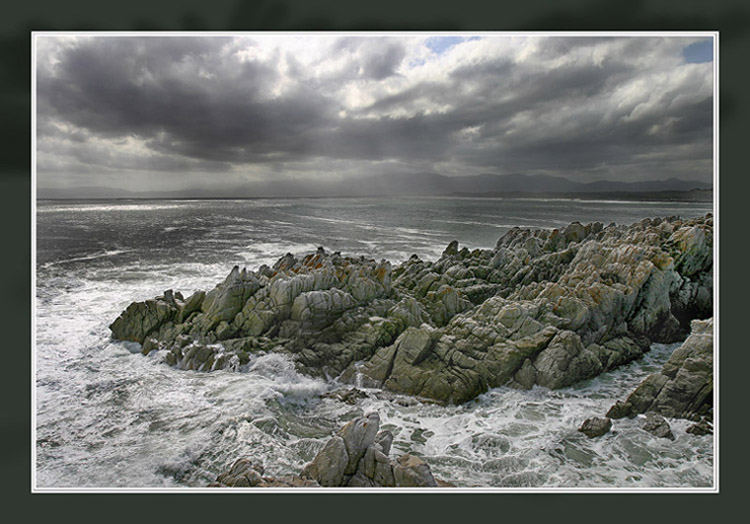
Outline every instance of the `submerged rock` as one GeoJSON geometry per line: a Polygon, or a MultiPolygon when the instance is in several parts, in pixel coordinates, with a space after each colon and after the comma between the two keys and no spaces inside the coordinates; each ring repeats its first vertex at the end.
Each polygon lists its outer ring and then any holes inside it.
{"type": "MultiPolygon", "coordinates": [[[[181,368],[205,371],[240,367],[255,352],[275,351],[289,354],[303,372],[447,403],[462,403],[495,386],[564,388],[640,357],[653,342],[675,342],[686,337],[692,319],[712,316],[713,219],[711,215],[686,221],[675,217],[642,221],[630,226],[573,223],[562,229],[547,230],[515,228],[499,239],[494,249],[469,251],[453,241],[434,263],[413,257],[393,269],[389,262],[347,257],[321,249],[299,259],[288,253],[271,268],[263,266],[256,273],[236,267],[214,290],[194,293],[186,300],[171,291],[158,298],[131,304],[110,327],[113,338],[144,343],[144,352],[164,350],[167,363],[181,368]]],[[[649,388],[660,391],[668,379],[676,389],[702,381],[705,359],[685,358],[649,388]]],[[[661,410],[681,394],[676,390],[658,401],[661,410]]],[[[694,409],[678,403],[671,406],[672,413],[694,409]]]]}

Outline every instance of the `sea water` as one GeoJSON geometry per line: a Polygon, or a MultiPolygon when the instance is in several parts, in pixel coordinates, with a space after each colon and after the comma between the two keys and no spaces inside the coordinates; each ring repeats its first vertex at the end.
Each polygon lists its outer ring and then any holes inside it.
{"type": "Polygon", "coordinates": [[[187,296],[198,289],[208,290],[224,279],[234,264],[252,269],[274,262],[285,253],[303,254],[322,246],[331,251],[401,262],[413,254],[433,261],[454,238],[463,248],[491,248],[511,227],[556,228],[574,221],[628,224],[647,217],[676,215],[687,218],[711,212],[711,204],[528,199],[434,198],[378,199],[138,200],[38,201],[36,219],[35,360],[36,486],[50,488],[171,488],[205,486],[240,456],[262,461],[269,476],[296,473],[318,452],[332,433],[347,421],[368,411],[378,411],[382,427],[395,433],[392,456],[407,452],[423,457],[435,475],[460,487],[569,488],[667,488],[712,486],[714,471],[713,437],[686,434],[687,421],[669,419],[677,440],[659,439],[642,430],[638,419],[615,420],[612,433],[591,440],[576,430],[586,417],[602,416],[615,401],[624,398],[647,374],[658,371],[677,345],[655,345],[643,358],[592,380],[561,390],[496,388],[461,406],[438,406],[367,389],[369,396],[351,405],[319,396],[343,386],[298,374],[289,358],[278,354],[255,355],[240,370],[205,373],[173,369],[164,363],[161,351],[142,356],[138,344],[111,340],[108,326],[131,301],[141,301],[173,288],[187,296]]]}

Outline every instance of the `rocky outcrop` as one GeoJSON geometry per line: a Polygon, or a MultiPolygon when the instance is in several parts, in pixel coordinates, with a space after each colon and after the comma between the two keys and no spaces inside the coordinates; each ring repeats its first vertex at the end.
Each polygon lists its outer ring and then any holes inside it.
{"type": "Polygon", "coordinates": [[[388,431],[379,431],[379,415],[375,412],[348,422],[324,447],[302,471],[300,476],[313,479],[323,486],[370,487],[433,487],[438,486],[428,465],[418,457],[411,455],[403,455],[394,461],[388,457],[394,436],[388,431]]]}
{"type": "Polygon", "coordinates": [[[709,215],[693,219],[647,219],[630,226],[573,223],[563,229],[513,229],[501,238],[494,249],[471,251],[452,242],[435,262],[424,261],[415,256],[393,269],[389,262],[347,257],[321,249],[300,259],[288,253],[271,268],[264,266],[255,272],[234,268],[226,280],[207,293],[197,292],[186,299],[170,291],[155,299],[131,304],[111,326],[113,338],[141,342],[145,353],[160,349],[171,366],[204,371],[242,366],[258,350],[289,353],[303,372],[321,376],[339,376],[342,381],[449,403],[462,403],[493,387],[507,384],[519,388],[562,388],[612,369],[642,355],[653,342],[676,342],[687,336],[691,319],[712,316],[713,218],[709,215]]]}
{"type": "Polygon", "coordinates": [[[281,477],[263,477],[263,466],[249,459],[241,459],[235,462],[229,470],[219,475],[213,486],[244,487],[316,487],[427,487],[450,486],[450,484],[435,479],[428,464],[418,457],[408,454],[402,455],[395,459],[389,458],[393,436],[389,431],[379,431],[380,419],[378,413],[369,413],[346,424],[330,439],[310,463],[306,465],[300,474],[281,477]]]}
{"type": "Polygon", "coordinates": [[[639,414],[651,412],[666,417],[677,418],[698,419],[711,413],[712,409],[713,381],[713,318],[705,320],[693,320],[692,325],[692,332],[682,345],[675,350],[660,372],[650,375],[623,401],[618,401],[609,411],[607,416],[614,418],[633,417],[639,414]]]}

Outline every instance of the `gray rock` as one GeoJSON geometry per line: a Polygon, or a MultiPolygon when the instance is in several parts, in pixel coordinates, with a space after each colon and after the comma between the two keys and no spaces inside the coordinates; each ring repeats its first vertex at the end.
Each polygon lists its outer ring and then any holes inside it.
{"type": "Polygon", "coordinates": [[[713,318],[704,321],[696,320],[692,322],[692,332],[682,345],[675,350],[660,372],[648,376],[628,397],[625,401],[618,401],[607,414],[613,418],[630,417],[650,411],[667,417],[684,418],[702,414],[711,408],[713,389],[713,318]]]}
{"type": "Polygon", "coordinates": [[[360,460],[369,446],[375,442],[375,438],[378,432],[380,420],[378,413],[372,412],[362,417],[353,420],[348,423],[337,433],[343,440],[348,458],[344,473],[350,475],[354,473],[360,460]]]}
{"type": "Polygon", "coordinates": [[[590,438],[595,438],[603,435],[610,431],[612,426],[612,422],[610,418],[593,417],[593,418],[586,419],[578,430],[590,438]]]}
{"type": "Polygon", "coordinates": [[[344,388],[322,394],[320,398],[328,398],[335,399],[347,404],[352,405],[356,404],[357,400],[363,399],[368,397],[367,393],[357,388],[344,388]]]}
{"type": "Polygon", "coordinates": [[[400,487],[436,487],[437,484],[428,465],[420,458],[416,456],[407,454],[399,457],[393,465],[393,471],[395,486],[400,487]]]}
{"type": "Polygon", "coordinates": [[[349,422],[331,438],[313,460],[301,472],[302,477],[315,480],[322,486],[374,487],[428,487],[438,485],[428,464],[418,457],[410,455],[404,455],[393,461],[388,456],[394,436],[388,431],[378,432],[379,418],[378,413],[370,413],[364,417],[360,417],[349,422]]]}
{"type": "Polygon", "coordinates": [[[209,484],[209,487],[317,487],[321,486],[314,480],[303,478],[297,475],[288,475],[277,477],[263,477],[264,470],[263,465],[250,459],[243,458],[237,460],[228,470],[218,475],[216,482],[209,484]]]}
{"type": "Polygon", "coordinates": [[[143,302],[133,302],[109,327],[114,339],[143,343],[147,336],[153,333],[176,316],[178,309],[174,301],[166,301],[163,296],[143,302]]]}
{"type": "MultiPolygon", "coordinates": [[[[684,220],[672,217],[623,226],[573,223],[555,231],[514,228],[498,240],[495,249],[471,251],[452,242],[437,261],[424,261],[414,257],[393,268],[387,261],[348,257],[321,249],[299,258],[287,253],[272,268],[264,267],[255,272],[233,268],[225,280],[208,293],[196,292],[187,299],[170,291],[158,298],[131,304],[110,327],[114,339],[140,342],[152,338],[171,351],[165,358],[172,365],[204,371],[224,368],[228,361],[242,362],[250,351],[282,351],[292,356],[301,371],[318,376],[331,376],[443,403],[462,403],[496,386],[562,388],[590,378],[640,357],[655,342],[675,342],[688,335],[690,320],[710,316],[713,306],[713,216],[684,220]],[[186,337],[199,346],[214,348],[211,356],[201,350],[185,361],[186,346],[174,347],[178,337],[186,337]]],[[[644,384],[642,391],[616,408],[617,416],[630,416],[650,410],[671,417],[708,410],[712,393],[712,362],[694,340],[661,374],[644,384]]]]}
{"type": "Polygon", "coordinates": [[[688,427],[686,431],[687,433],[699,436],[707,435],[713,433],[713,428],[707,421],[703,420],[699,422],[688,427]]]}
{"type": "Polygon", "coordinates": [[[385,456],[389,455],[394,437],[392,433],[387,430],[383,430],[378,433],[375,438],[375,445],[379,446],[381,451],[385,456]]]}
{"type": "Polygon", "coordinates": [[[654,412],[648,412],[642,426],[644,430],[660,438],[667,438],[674,441],[674,436],[668,423],[664,417],[654,412]]]}
{"type": "Polygon", "coordinates": [[[237,460],[227,471],[218,475],[216,482],[220,485],[231,487],[254,487],[258,485],[262,482],[262,475],[264,471],[263,465],[250,459],[243,458],[237,460]]]}
{"type": "Polygon", "coordinates": [[[334,436],[327,442],[325,446],[316,456],[312,462],[305,467],[301,473],[302,477],[314,479],[322,486],[341,486],[344,479],[344,474],[349,462],[349,460],[344,439],[339,436],[334,436]]]}

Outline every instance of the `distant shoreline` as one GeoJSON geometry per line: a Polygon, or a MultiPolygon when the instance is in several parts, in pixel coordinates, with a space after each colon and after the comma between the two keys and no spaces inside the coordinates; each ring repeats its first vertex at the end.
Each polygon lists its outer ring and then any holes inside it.
{"type": "Polygon", "coordinates": [[[140,196],[100,197],[38,197],[37,201],[120,201],[193,200],[294,200],[338,198],[342,199],[381,198],[492,198],[518,200],[545,199],[576,200],[594,200],[670,202],[701,202],[708,203],[713,202],[713,190],[696,189],[688,191],[632,192],[553,193],[519,192],[497,193],[458,193],[443,195],[390,195],[386,194],[372,195],[326,195],[304,196],[217,196],[196,197],[192,196],[158,196],[144,197],[140,196]]]}

